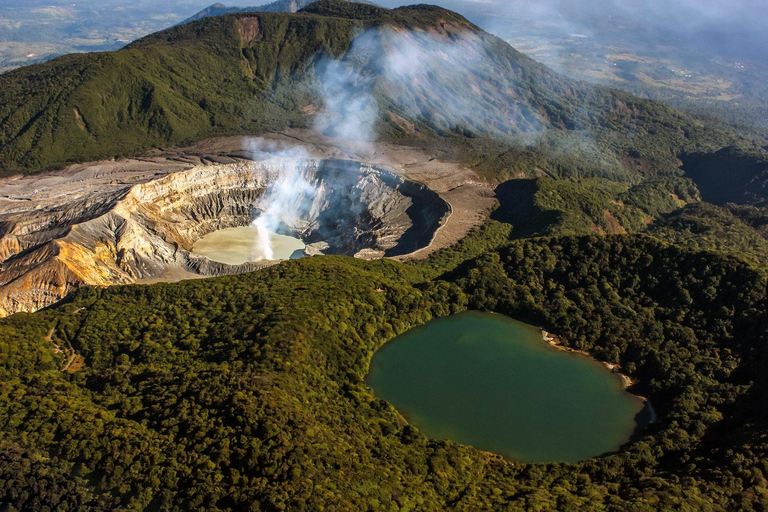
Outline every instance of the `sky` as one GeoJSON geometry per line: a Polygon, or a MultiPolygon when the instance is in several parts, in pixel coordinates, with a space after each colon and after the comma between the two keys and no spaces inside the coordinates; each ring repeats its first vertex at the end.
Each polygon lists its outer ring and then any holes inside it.
{"type": "MultiPolygon", "coordinates": [[[[621,36],[621,28],[628,28],[626,36],[642,43],[644,34],[655,43],[683,43],[698,46],[714,55],[768,61],[768,0],[409,0],[376,0],[381,5],[387,7],[423,2],[434,3],[459,12],[483,28],[504,38],[515,37],[510,31],[512,26],[527,21],[544,31],[543,36],[567,36],[574,33],[596,38],[613,29],[612,37],[621,36]]],[[[97,30],[105,23],[120,23],[129,37],[133,38],[185,19],[216,0],[0,0],[0,41],[19,39],[19,30],[11,30],[21,19],[21,11],[31,13],[28,22],[73,10],[75,6],[96,24],[93,28],[97,30]],[[130,25],[136,25],[135,31],[131,32],[130,25]]],[[[223,0],[223,4],[244,6],[264,4],[270,0],[223,0]]],[[[87,20],[72,20],[73,27],[84,33],[88,30],[87,20]]],[[[35,37],[33,32],[23,36],[27,39],[35,37]]]]}
{"type": "Polygon", "coordinates": [[[436,3],[460,12],[493,33],[501,32],[510,19],[531,20],[542,25],[546,24],[554,34],[579,34],[596,37],[601,31],[622,23],[632,28],[634,33],[645,31],[656,40],[666,40],[670,42],[681,40],[691,44],[697,44],[716,53],[765,59],[768,53],[768,0],[534,0],[436,0],[436,3]]]}

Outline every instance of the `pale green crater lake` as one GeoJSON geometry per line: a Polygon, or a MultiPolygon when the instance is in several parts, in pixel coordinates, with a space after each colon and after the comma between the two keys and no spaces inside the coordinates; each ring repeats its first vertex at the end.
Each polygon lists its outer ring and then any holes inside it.
{"type": "Polygon", "coordinates": [[[432,321],[409,331],[388,343],[374,355],[366,381],[378,397],[394,405],[410,422],[430,438],[447,439],[499,454],[510,460],[525,462],[572,462],[615,451],[647,422],[643,400],[623,390],[620,377],[598,362],[588,357],[555,349],[544,341],[539,328],[496,314],[468,312],[432,321]]]}
{"type": "MultiPolygon", "coordinates": [[[[234,265],[238,265],[253,261],[259,261],[264,259],[262,255],[254,251],[254,245],[258,232],[256,228],[250,226],[229,228],[212,232],[197,241],[193,246],[192,252],[205,256],[214,261],[234,265]]],[[[269,232],[269,238],[273,247],[273,260],[301,258],[305,245],[301,240],[290,236],[269,232]]]]}

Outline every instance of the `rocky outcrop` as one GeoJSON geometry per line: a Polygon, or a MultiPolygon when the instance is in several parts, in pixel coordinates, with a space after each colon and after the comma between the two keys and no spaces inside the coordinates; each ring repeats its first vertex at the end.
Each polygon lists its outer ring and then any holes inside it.
{"type": "Polygon", "coordinates": [[[257,270],[272,262],[227,265],[190,252],[195,242],[212,231],[249,224],[267,205],[271,185],[289,169],[300,174],[313,189],[302,196],[278,231],[304,239],[311,254],[335,253],[368,258],[406,254],[428,245],[450,208],[435,192],[387,171],[351,161],[281,158],[271,158],[256,162],[246,161],[223,165],[202,165],[144,181],[87,195],[77,194],[44,201],[15,202],[0,215],[0,316],[22,311],[34,311],[58,301],[71,291],[83,285],[107,285],[159,280],[168,275],[189,275],[214,276],[257,270]]]}

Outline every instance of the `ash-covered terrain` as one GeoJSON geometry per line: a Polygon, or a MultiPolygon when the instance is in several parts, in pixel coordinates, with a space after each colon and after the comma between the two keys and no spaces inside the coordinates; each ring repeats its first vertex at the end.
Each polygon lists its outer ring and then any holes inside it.
{"type": "Polygon", "coordinates": [[[274,264],[275,260],[232,265],[216,262],[191,251],[196,241],[216,230],[249,225],[259,218],[271,215],[271,230],[299,238],[307,244],[305,255],[340,254],[368,259],[384,257],[421,257],[463,235],[493,203],[491,191],[477,183],[476,176],[454,164],[438,162],[415,149],[383,145],[370,157],[340,152],[327,140],[303,143],[294,137],[276,136],[272,143],[284,148],[276,153],[237,151],[247,140],[214,141],[190,152],[80,165],[41,178],[11,178],[0,182],[0,260],[0,315],[31,311],[53,304],[80,286],[166,281],[246,272],[274,264]],[[446,234],[436,234],[452,218],[446,234]],[[455,218],[449,201],[458,202],[455,218]],[[466,211],[467,197],[474,205],[466,211]],[[206,151],[213,156],[201,156],[200,150],[206,151]]]}

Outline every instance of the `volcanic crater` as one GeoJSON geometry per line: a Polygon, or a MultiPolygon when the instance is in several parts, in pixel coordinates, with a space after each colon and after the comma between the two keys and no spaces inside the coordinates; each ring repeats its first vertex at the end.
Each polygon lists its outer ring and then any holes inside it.
{"type": "Polygon", "coordinates": [[[265,208],[270,186],[288,171],[300,174],[303,182],[311,184],[311,192],[298,197],[291,207],[292,215],[277,227],[276,232],[300,238],[306,245],[305,254],[342,254],[366,259],[406,255],[427,247],[450,214],[451,206],[436,192],[385,169],[351,160],[273,157],[258,161],[236,160],[225,163],[210,162],[124,184],[118,175],[108,187],[85,194],[50,193],[52,199],[40,201],[38,197],[6,197],[0,220],[0,315],[36,310],[54,303],[79,286],[178,280],[184,278],[230,274],[256,270],[275,262],[264,261],[233,265],[217,262],[192,252],[193,244],[204,236],[218,230],[249,225],[265,208]]]}

